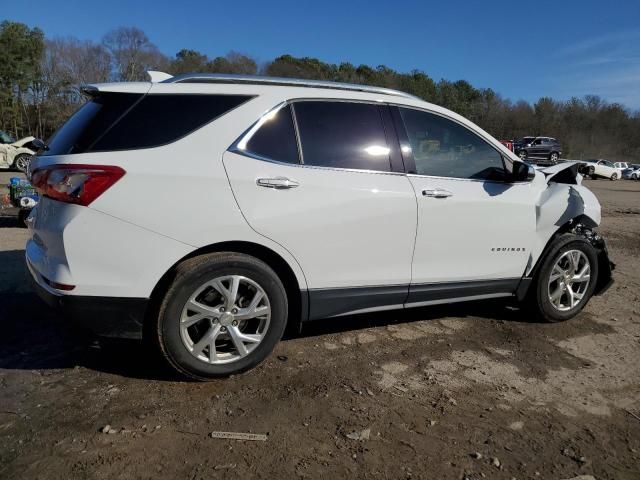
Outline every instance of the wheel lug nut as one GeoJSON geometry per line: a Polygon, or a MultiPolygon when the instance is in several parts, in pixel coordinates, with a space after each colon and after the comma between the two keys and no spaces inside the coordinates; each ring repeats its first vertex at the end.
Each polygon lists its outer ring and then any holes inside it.
{"type": "Polygon", "coordinates": [[[234,308],[233,310],[232,308],[232,313],[235,314],[237,314],[238,313],[238,309],[234,308]]]}
{"type": "Polygon", "coordinates": [[[221,327],[221,331],[224,332],[226,332],[227,328],[226,330],[226,327],[222,326],[224,327],[221,327]]]}
{"type": "Polygon", "coordinates": [[[232,323],[233,326],[237,326],[238,325],[238,321],[236,320],[235,319],[232,323]]]}
{"type": "Polygon", "coordinates": [[[219,311],[222,312],[226,311],[225,310],[225,308],[224,307],[220,307],[219,311]]]}

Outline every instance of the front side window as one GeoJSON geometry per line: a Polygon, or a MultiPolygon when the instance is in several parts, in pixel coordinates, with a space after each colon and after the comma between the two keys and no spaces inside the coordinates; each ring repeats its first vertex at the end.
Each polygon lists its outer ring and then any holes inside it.
{"type": "Polygon", "coordinates": [[[416,172],[420,175],[469,179],[494,180],[501,181],[505,179],[505,171],[502,157],[497,150],[480,137],[462,125],[438,115],[422,111],[400,107],[401,116],[406,129],[416,166],[416,172]]]}
{"type": "Polygon", "coordinates": [[[294,103],[294,110],[301,142],[304,164],[309,165],[328,167],[383,171],[387,172],[391,170],[389,152],[382,118],[378,105],[332,101],[304,101],[294,103]]]}
{"type": "Polygon", "coordinates": [[[238,143],[237,147],[239,150],[248,152],[267,159],[289,163],[299,163],[298,149],[295,131],[291,113],[291,107],[288,105],[276,111],[267,114],[248,132],[246,137],[238,143]]]}

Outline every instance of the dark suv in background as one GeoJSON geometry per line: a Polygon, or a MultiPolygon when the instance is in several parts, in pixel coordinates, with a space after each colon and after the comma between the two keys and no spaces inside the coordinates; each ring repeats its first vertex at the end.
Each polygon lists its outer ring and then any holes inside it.
{"type": "Polygon", "coordinates": [[[538,163],[543,162],[548,162],[556,165],[562,153],[562,149],[561,145],[555,138],[538,136],[539,137],[527,136],[514,142],[514,153],[519,156],[522,160],[530,161],[538,163]]]}

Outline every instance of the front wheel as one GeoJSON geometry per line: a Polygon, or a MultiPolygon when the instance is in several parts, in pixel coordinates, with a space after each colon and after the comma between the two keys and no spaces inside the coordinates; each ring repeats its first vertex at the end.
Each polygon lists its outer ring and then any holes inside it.
{"type": "Polygon", "coordinates": [[[554,152],[550,154],[550,162],[555,165],[556,164],[558,163],[559,157],[558,153],[554,152]]]}
{"type": "Polygon", "coordinates": [[[26,172],[31,162],[32,158],[29,154],[24,153],[16,156],[13,164],[14,168],[22,172],[26,172]]]}
{"type": "Polygon", "coordinates": [[[617,173],[613,173],[610,178],[611,181],[614,181],[618,179],[618,177],[617,173]]]}
{"type": "Polygon", "coordinates": [[[598,275],[598,269],[597,254],[593,246],[586,239],[570,234],[559,236],[549,248],[547,253],[543,258],[541,266],[537,274],[531,299],[539,317],[550,322],[564,321],[574,317],[582,310],[592,295],[595,288],[598,275]]]}
{"type": "Polygon", "coordinates": [[[521,151],[520,151],[518,155],[521,160],[524,161],[526,160],[527,156],[527,152],[523,150],[521,151]]]}
{"type": "Polygon", "coordinates": [[[286,292],[282,283],[274,271],[266,263],[245,254],[222,252],[205,255],[188,260],[177,268],[175,279],[166,294],[159,311],[155,332],[156,340],[161,352],[171,367],[181,374],[194,379],[203,380],[240,373],[255,367],[269,355],[283,334],[287,320],[288,305],[286,292]]]}

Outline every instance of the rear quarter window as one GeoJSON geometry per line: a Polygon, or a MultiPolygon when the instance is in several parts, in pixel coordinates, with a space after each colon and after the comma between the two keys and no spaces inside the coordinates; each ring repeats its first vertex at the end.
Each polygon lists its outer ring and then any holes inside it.
{"type": "Polygon", "coordinates": [[[140,95],[117,93],[103,93],[86,104],[68,120],[50,140],[49,150],[42,153],[49,155],[139,149],[160,146],[176,141],[230,111],[253,97],[244,95],[168,94],[156,94],[140,95]]]}

